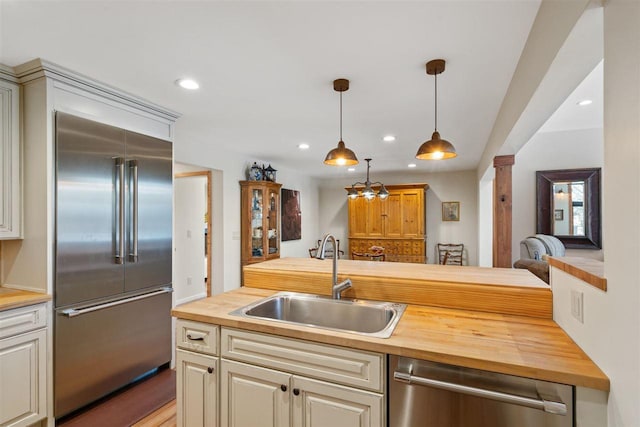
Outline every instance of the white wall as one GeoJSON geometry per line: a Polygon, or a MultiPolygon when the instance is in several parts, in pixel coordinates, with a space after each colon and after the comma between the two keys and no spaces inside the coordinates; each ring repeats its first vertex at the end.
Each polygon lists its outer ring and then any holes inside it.
{"type": "Polygon", "coordinates": [[[189,123],[177,121],[174,148],[174,161],[214,169],[212,196],[212,265],[213,275],[211,284],[214,294],[240,287],[240,190],[239,181],[247,179],[247,170],[254,161],[266,164],[271,163],[277,170],[277,182],[282,183],[284,188],[299,190],[301,194],[302,224],[302,240],[281,242],[281,257],[301,257],[308,256],[308,248],[313,247],[318,234],[318,214],[317,210],[318,196],[318,187],[314,180],[300,172],[280,169],[277,163],[268,159],[251,158],[225,149],[222,142],[213,142],[188,132],[189,123]]]}
{"type": "MultiPolygon", "coordinates": [[[[435,243],[463,243],[465,247],[464,264],[478,265],[478,211],[476,171],[462,171],[460,172],[432,173],[376,174],[374,179],[387,185],[407,183],[426,183],[430,186],[427,195],[426,223],[428,263],[433,263],[436,258],[435,251],[435,243]],[[460,201],[460,222],[442,222],[441,205],[443,201],[460,201]]],[[[350,186],[353,182],[363,180],[363,177],[354,175],[352,179],[344,179],[322,180],[320,184],[319,227],[321,233],[332,232],[341,242],[341,247],[348,255],[348,216],[346,191],[343,187],[350,186]]]]}
{"type": "MultiPolygon", "coordinates": [[[[513,225],[512,258],[514,262],[520,258],[520,241],[536,233],[536,171],[545,170],[604,167],[604,157],[603,129],[592,129],[561,132],[537,133],[516,155],[515,164],[512,169],[513,201],[513,225]]],[[[603,254],[602,250],[568,249],[567,255],[602,259],[603,254]]]]}
{"type": "Polygon", "coordinates": [[[205,237],[204,228],[205,224],[204,215],[207,209],[206,202],[207,178],[203,176],[174,178],[174,268],[175,268],[173,285],[176,304],[182,304],[195,299],[206,297],[205,274],[206,276],[205,237]]]}
{"type": "Polygon", "coordinates": [[[604,221],[603,234],[611,244],[606,244],[604,264],[608,287],[607,292],[598,291],[553,268],[551,280],[554,296],[554,319],[611,379],[611,389],[607,406],[609,427],[637,426],[640,419],[640,280],[640,169],[640,25],[640,1],[608,0],[604,7],[604,32],[605,40],[604,63],[604,183],[603,187],[604,221]],[[584,292],[584,324],[571,317],[569,296],[572,289],[584,292]],[[620,209],[620,200],[624,200],[625,209],[620,209]]]}

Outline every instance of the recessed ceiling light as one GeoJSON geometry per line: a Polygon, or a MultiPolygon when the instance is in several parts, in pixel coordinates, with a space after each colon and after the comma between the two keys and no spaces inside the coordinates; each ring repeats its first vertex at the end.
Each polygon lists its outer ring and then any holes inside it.
{"type": "Polygon", "coordinates": [[[396,140],[395,136],[391,135],[387,135],[383,137],[383,141],[388,142],[392,142],[396,140]]]}
{"type": "Polygon", "coordinates": [[[354,172],[355,170],[355,168],[351,167],[346,170],[349,172],[354,172]]]}
{"type": "Polygon", "coordinates": [[[588,99],[577,102],[577,105],[582,106],[586,106],[592,104],[593,101],[588,99]]]}
{"type": "Polygon", "coordinates": [[[415,168],[416,166],[416,164],[415,163],[411,163],[406,166],[410,168],[415,168]]]}
{"type": "Polygon", "coordinates": [[[198,89],[199,85],[196,81],[192,79],[184,78],[185,79],[180,79],[176,80],[176,84],[185,89],[192,90],[198,89]]]}
{"type": "Polygon", "coordinates": [[[300,150],[306,150],[310,148],[309,144],[305,143],[301,143],[297,145],[300,150]]]}

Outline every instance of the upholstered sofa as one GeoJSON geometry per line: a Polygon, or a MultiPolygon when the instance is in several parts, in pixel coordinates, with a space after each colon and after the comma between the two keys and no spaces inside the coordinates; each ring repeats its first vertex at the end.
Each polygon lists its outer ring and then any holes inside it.
{"type": "Polygon", "coordinates": [[[549,266],[546,260],[547,256],[565,256],[565,248],[562,242],[554,236],[541,234],[534,235],[526,238],[520,242],[520,259],[514,263],[514,267],[527,269],[547,283],[549,283],[549,266]]]}

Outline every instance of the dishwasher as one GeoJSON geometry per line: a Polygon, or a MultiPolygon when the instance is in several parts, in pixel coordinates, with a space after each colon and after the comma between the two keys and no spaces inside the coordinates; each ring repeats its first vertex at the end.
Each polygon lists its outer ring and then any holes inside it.
{"type": "Polygon", "coordinates": [[[388,427],[574,427],[574,401],[575,391],[573,386],[433,362],[389,355],[389,386],[388,427]]]}

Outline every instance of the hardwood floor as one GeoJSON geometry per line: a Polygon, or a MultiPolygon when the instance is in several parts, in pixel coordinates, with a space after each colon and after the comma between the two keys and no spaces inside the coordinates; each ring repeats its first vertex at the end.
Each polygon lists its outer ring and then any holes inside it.
{"type": "Polygon", "coordinates": [[[133,427],[176,427],[177,423],[176,412],[176,400],[174,399],[154,412],[133,425],[133,427]]]}
{"type": "Polygon", "coordinates": [[[56,425],[60,427],[127,427],[134,426],[154,427],[158,426],[169,427],[176,426],[176,405],[175,401],[176,385],[175,371],[171,369],[164,369],[154,375],[144,379],[133,385],[129,386],[106,397],[78,412],[57,421],[56,425]]]}

